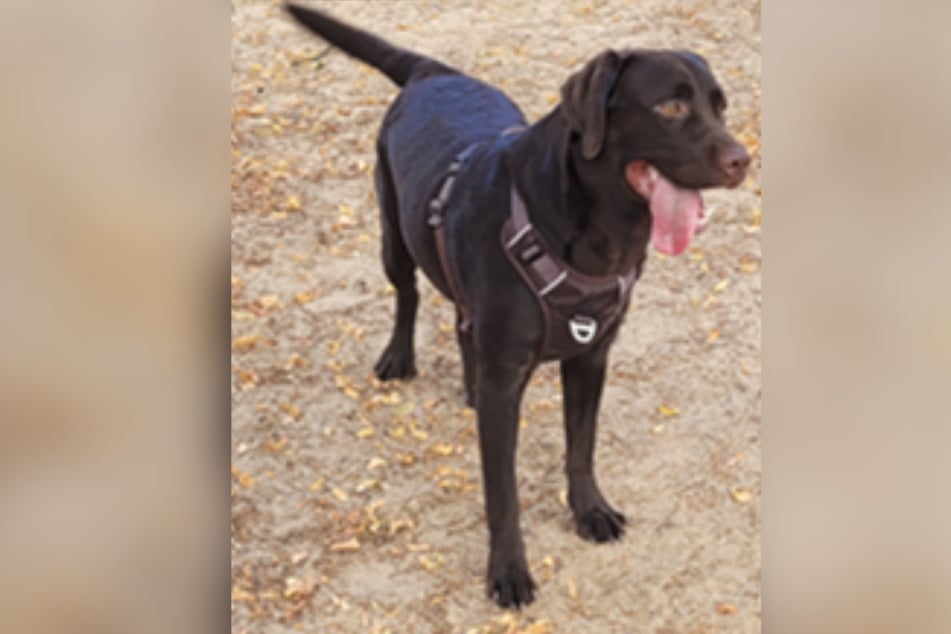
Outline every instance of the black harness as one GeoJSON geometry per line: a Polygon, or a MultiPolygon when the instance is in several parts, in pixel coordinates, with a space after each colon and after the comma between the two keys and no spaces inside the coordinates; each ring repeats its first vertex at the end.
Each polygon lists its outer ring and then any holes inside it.
{"type": "MultiPolygon", "coordinates": [[[[500,236],[503,249],[513,266],[534,294],[544,317],[545,332],[539,352],[541,360],[563,359],[578,355],[591,348],[620,319],[627,304],[633,284],[641,274],[641,263],[625,275],[590,276],[576,270],[550,250],[537,230],[530,222],[524,202],[513,184],[511,188],[510,215],[503,224],[500,236]]],[[[470,313],[461,300],[461,295],[450,269],[444,234],[443,219],[456,178],[465,161],[480,144],[476,143],[463,150],[450,165],[439,192],[430,203],[429,225],[433,227],[438,255],[453,300],[461,315],[459,330],[467,333],[471,327],[470,313]]]]}

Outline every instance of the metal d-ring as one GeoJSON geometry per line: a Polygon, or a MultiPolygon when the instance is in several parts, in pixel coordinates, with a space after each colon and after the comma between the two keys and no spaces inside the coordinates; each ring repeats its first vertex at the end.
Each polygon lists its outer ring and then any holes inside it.
{"type": "Polygon", "coordinates": [[[595,337],[597,333],[597,323],[593,318],[581,315],[576,315],[569,320],[569,329],[574,340],[580,344],[585,345],[591,342],[595,337]]]}

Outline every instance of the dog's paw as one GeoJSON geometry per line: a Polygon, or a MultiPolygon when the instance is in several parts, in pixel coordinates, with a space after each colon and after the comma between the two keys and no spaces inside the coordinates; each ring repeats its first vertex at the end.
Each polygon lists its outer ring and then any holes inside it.
{"type": "Polygon", "coordinates": [[[416,376],[416,369],[412,352],[408,352],[399,349],[393,346],[388,346],[382,354],[374,367],[374,372],[377,378],[383,381],[397,379],[407,379],[416,376]]]}
{"type": "Polygon", "coordinates": [[[601,543],[609,541],[619,540],[623,535],[627,520],[625,516],[611,507],[604,502],[580,514],[575,516],[576,531],[584,539],[601,543]]]}
{"type": "Polygon", "coordinates": [[[503,565],[489,569],[487,583],[488,596],[496,602],[501,607],[518,609],[533,602],[536,585],[529,572],[524,562],[510,561],[503,565]]]}

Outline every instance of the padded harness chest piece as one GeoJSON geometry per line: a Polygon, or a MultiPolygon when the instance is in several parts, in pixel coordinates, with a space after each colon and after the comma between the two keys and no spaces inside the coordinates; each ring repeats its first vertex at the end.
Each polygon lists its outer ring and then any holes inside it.
{"type": "Polygon", "coordinates": [[[640,264],[626,275],[589,276],[576,270],[550,251],[528,217],[524,202],[513,185],[511,189],[510,216],[503,225],[501,233],[502,245],[510,261],[535,295],[545,320],[545,334],[540,352],[541,359],[545,360],[570,358],[587,350],[617,322],[626,306],[631,289],[641,270],[640,264]]]}
{"type": "MultiPolygon", "coordinates": [[[[510,214],[502,226],[501,237],[503,249],[512,264],[534,294],[544,317],[545,331],[538,355],[542,360],[565,359],[584,352],[596,343],[620,318],[627,303],[632,286],[641,273],[641,263],[625,275],[592,276],[581,273],[552,253],[530,221],[524,203],[513,184],[511,188],[510,214]]],[[[459,171],[468,157],[480,145],[476,143],[463,150],[450,165],[436,196],[430,201],[428,223],[433,228],[438,257],[452,299],[460,314],[459,330],[466,333],[471,329],[470,315],[463,301],[451,269],[446,246],[443,218],[459,171]]]]}

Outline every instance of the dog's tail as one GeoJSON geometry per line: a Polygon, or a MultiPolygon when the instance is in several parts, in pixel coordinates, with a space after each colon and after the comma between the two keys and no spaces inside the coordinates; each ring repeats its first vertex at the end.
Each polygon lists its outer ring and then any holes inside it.
{"type": "Polygon", "coordinates": [[[288,3],[285,6],[291,15],[304,26],[346,53],[379,69],[399,86],[404,86],[414,74],[422,70],[453,72],[451,68],[435,60],[398,47],[372,34],[344,23],[322,12],[288,3]]]}

